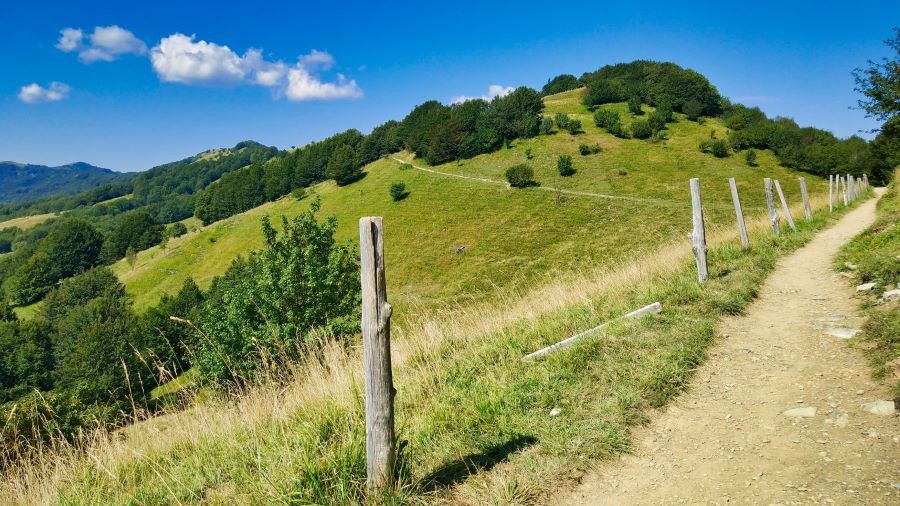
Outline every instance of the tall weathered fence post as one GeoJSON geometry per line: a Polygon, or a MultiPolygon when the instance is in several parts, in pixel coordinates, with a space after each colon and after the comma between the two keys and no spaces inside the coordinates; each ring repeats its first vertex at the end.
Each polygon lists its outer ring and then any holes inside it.
{"type": "Polygon", "coordinates": [[[698,280],[702,283],[708,279],[705,233],[702,206],[700,191],[700,182],[698,178],[691,178],[690,184],[692,207],[692,214],[693,230],[690,235],[692,242],[692,247],[696,260],[698,272],[698,280]]]}
{"type": "Polygon", "coordinates": [[[799,181],[801,193],[804,209],[804,216],[806,221],[810,221],[812,219],[812,215],[806,183],[804,178],[800,176],[799,181]]]}
{"type": "Polygon", "coordinates": [[[780,236],[780,220],[775,207],[772,192],[772,180],[769,178],[764,178],[764,186],[766,199],[769,218],[775,236],[780,236]]]}
{"type": "Polygon", "coordinates": [[[842,191],[844,204],[845,208],[848,205],[849,201],[848,197],[847,182],[846,177],[842,176],[838,176],[841,178],[842,184],[842,191]]]}
{"type": "Polygon", "coordinates": [[[779,196],[780,201],[787,221],[789,225],[792,230],[796,230],[796,228],[792,215],[791,211],[787,203],[781,187],[779,181],[775,180],[774,182],[776,190],[779,196]]]}
{"type": "Polygon", "coordinates": [[[852,175],[851,174],[847,174],[847,178],[846,178],[848,190],[848,201],[852,202],[855,198],[853,183],[854,179],[852,175]]]}
{"type": "Polygon", "coordinates": [[[735,178],[729,178],[729,183],[733,200],[741,242],[744,249],[748,249],[750,246],[748,235],[746,228],[742,211],[742,208],[736,183],[735,178]]]}
{"type": "Polygon", "coordinates": [[[829,191],[828,196],[829,212],[833,212],[833,175],[829,175],[829,191]]]}
{"type": "Polygon", "coordinates": [[[385,277],[383,225],[382,217],[362,217],[360,221],[360,234],[362,318],[361,323],[364,351],[365,398],[366,424],[366,453],[367,489],[372,492],[392,485],[395,461],[394,400],[395,393],[392,377],[390,345],[390,329],[391,307],[387,301],[385,277]]]}

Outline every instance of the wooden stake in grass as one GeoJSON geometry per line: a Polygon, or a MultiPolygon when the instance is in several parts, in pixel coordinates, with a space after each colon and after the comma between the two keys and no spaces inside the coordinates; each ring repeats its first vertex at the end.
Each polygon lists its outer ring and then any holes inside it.
{"type": "Polygon", "coordinates": [[[707,260],[707,249],[706,245],[703,214],[700,191],[700,183],[698,178],[692,178],[690,181],[690,186],[692,202],[692,212],[693,230],[690,236],[698,270],[698,280],[702,283],[708,279],[707,260]]]}
{"type": "Polygon", "coordinates": [[[393,386],[390,347],[390,330],[391,306],[387,303],[385,276],[383,228],[382,217],[365,217],[360,219],[360,233],[362,317],[361,323],[364,351],[366,430],[367,488],[370,492],[376,492],[392,485],[395,460],[394,405],[395,390],[393,386]]]}
{"type": "Polygon", "coordinates": [[[787,221],[789,225],[792,230],[796,230],[796,228],[792,215],[791,211],[787,203],[781,187],[779,181],[775,179],[774,184],[777,192],[787,221]]]}
{"type": "Polygon", "coordinates": [[[764,178],[764,186],[769,219],[773,229],[774,234],[776,237],[780,235],[780,218],[777,213],[774,203],[772,191],[772,180],[769,178],[764,178]]]}
{"type": "Polygon", "coordinates": [[[829,191],[828,198],[829,208],[829,212],[833,212],[833,175],[829,175],[829,191]]]}
{"type": "Polygon", "coordinates": [[[748,249],[750,246],[748,235],[742,211],[742,208],[736,183],[735,178],[729,178],[729,182],[734,205],[740,238],[744,249],[748,249]]]}
{"type": "Polygon", "coordinates": [[[812,214],[809,199],[805,178],[801,177],[800,176],[799,181],[801,193],[804,209],[804,216],[806,221],[810,221],[812,218],[812,214]]]}
{"type": "Polygon", "coordinates": [[[849,204],[848,198],[847,181],[845,176],[839,176],[841,180],[842,186],[842,192],[844,205],[845,207],[849,204]]]}

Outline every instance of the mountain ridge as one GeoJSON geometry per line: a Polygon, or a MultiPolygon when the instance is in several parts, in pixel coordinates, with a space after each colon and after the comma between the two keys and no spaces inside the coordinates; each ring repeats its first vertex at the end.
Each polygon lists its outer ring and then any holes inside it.
{"type": "Polygon", "coordinates": [[[131,175],[81,161],[55,166],[9,161],[0,161],[0,203],[24,202],[50,196],[65,195],[73,195],[94,188],[103,184],[125,180],[131,175]]]}

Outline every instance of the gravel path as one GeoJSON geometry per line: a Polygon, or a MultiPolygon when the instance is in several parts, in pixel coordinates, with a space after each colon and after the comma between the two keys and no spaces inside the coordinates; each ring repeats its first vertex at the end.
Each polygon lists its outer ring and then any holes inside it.
{"type": "Polygon", "coordinates": [[[870,370],[863,357],[836,334],[859,328],[863,320],[857,315],[858,301],[847,279],[833,272],[830,263],[841,245],[875,221],[874,198],[855,209],[800,250],[781,260],[744,316],[727,318],[718,327],[719,342],[711,349],[708,361],[698,370],[688,391],[649,424],[635,432],[636,453],[605,465],[585,477],[577,489],[564,492],[554,503],[582,504],[900,504],[900,422],[892,402],[877,404],[886,414],[875,414],[872,402],[889,400],[887,389],[870,378],[870,370]]]}

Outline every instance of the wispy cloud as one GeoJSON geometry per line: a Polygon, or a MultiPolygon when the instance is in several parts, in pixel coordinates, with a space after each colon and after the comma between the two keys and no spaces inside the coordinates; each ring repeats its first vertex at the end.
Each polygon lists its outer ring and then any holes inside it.
{"type": "Polygon", "coordinates": [[[60,38],[55,46],[63,52],[78,52],[79,59],[85,63],[92,63],[98,61],[113,61],[126,54],[142,55],[147,53],[147,45],[131,32],[116,25],[102,27],[95,27],[93,32],[88,36],[86,42],[84,33],[81,29],[67,28],[60,31],[60,38]]]}
{"type": "Polygon", "coordinates": [[[67,98],[71,88],[66,84],[59,82],[51,82],[46,88],[36,83],[33,83],[23,86],[18,94],[19,100],[27,104],[35,104],[47,102],[55,102],[67,98]]]}
{"type": "Polygon", "coordinates": [[[486,94],[479,96],[458,96],[451,99],[450,104],[459,104],[470,100],[481,99],[489,101],[496,97],[501,96],[499,97],[505,96],[514,91],[514,87],[498,85],[497,83],[490,85],[486,94]]]}

